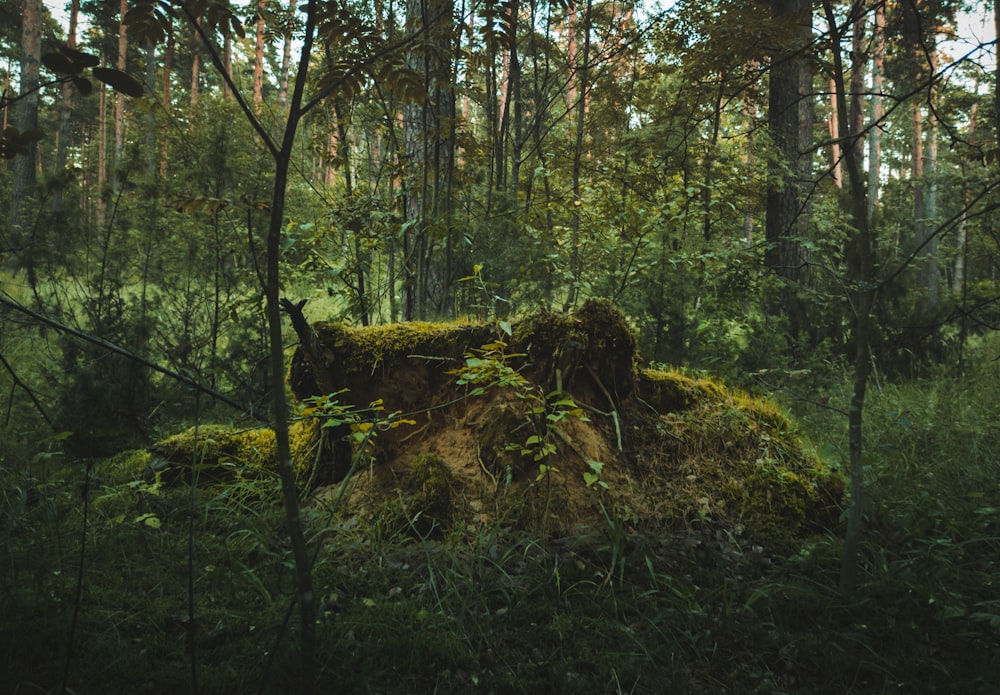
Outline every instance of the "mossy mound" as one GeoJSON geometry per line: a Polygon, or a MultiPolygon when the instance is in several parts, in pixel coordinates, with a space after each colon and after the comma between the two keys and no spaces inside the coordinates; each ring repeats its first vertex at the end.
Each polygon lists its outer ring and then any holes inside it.
{"type": "MultiPolygon", "coordinates": [[[[570,316],[541,312],[505,326],[427,323],[361,328],[318,323],[310,357],[296,353],[288,377],[295,395],[306,402],[291,430],[294,468],[301,488],[313,491],[315,505],[335,502],[338,513],[369,526],[377,534],[413,533],[420,536],[467,530],[499,523],[544,533],[569,534],[609,527],[649,533],[695,525],[725,529],[725,533],[767,546],[779,546],[837,522],[843,489],[841,478],[822,464],[787,415],[767,400],[730,389],[720,382],[675,371],[641,369],[627,321],[609,302],[592,301],[570,316]]],[[[162,482],[197,480],[216,484],[275,475],[275,436],[270,429],[237,429],[212,425],[170,436],[147,450],[122,454],[106,463],[107,475],[121,480],[158,474],[162,482]]]]}
{"type": "MultiPolygon", "coordinates": [[[[156,476],[165,483],[194,480],[193,471],[200,483],[221,483],[240,478],[261,478],[274,475],[276,468],[276,443],[274,430],[267,428],[236,428],[215,424],[208,424],[167,437],[147,449],[123,452],[108,460],[102,470],[104,477],[119,482],[156,476]]],[[[321,440],[319,424],[316,420],[299,420],[291,424],[290,432],[293,466],[298,480],[305,486],[314,472],[314,466],[321,440]]]]}
{"type": "MultiPolygon", "coordinates": [[[[643,424],[633,425],[645,434],[637,452],[636,465],[663,496],[646,497],[645,502],[655,504],[655,515],[664,521],[713,522],[756,539],[767,538],[772,544],[790,541],[808,531],[837,524],[844,489],[842,477],[823,464],[788,415],[769,400],[727,388],[712,379],[696,378],[674,371],[647,370],[642,373],[640,391],[647,396],[657,413],[636,414],[643,424]]],[[[640,509],[639,514],[654,512],[640,509]]]]}
{"type": "MultiPolygon", "coordinates": [[[[392,533],[430,517],[433,529],[459,529],[500,522],[552,533],[576,533],[585,528],[603,528],[611,518],[636,531],[655,531],[694,525],[711,525],[756,543],[777,546],[837,522],[843,489],[841,479],[821,463],[790,419],[771,402],[729,389],[719,381],[672,371],[641,369],[627,321],[607,302],[591,302],[569,317],[544,311],[511,324],[509,335],[492,326],[422,324],[375,328],[347,328],[324,323],[316,330],[330,369],[312,376],[305,360],[294,360],[290,377],[297,396],[308,397],[322,382],[333,392],[348,388],[339,398],[362,406],[379,398],[387,412],[401,411],[415,424],[379,431],[344,496],[320,493],[319,500],[342,499],[340,512],[392,533]],[[424,498],[412,491],[412,464],[424,455],[446,467],[450,504],[431,513],[424,498]],[[489,378],[479,382],[469,376],[486,372],[489,378]]],[[[333,436],[350,439],[347,426],[333,436]]]]}

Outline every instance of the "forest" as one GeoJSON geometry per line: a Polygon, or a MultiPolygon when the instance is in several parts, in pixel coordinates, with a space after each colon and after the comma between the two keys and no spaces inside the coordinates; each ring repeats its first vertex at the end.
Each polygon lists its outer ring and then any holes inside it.
{"type": "Polygon", "coordinates": [[[0,611],[0,691],[14,693],[996,693],[1000,676],[1000,167],[1000,3],[981,0],[740,0],[655,2],[548,0],[0,0],[0,611]]]}

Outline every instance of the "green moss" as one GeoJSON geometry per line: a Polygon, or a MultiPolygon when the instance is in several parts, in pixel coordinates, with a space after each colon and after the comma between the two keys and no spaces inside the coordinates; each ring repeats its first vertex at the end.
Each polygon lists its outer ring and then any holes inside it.
{"type": "MultiPolygon", "coordinates": [[[[232,480],[237,477],[250,478],[262,478],[274,475],[277,461],[275,432],[268,428],[252,428],[246,429],[230,428],[223,425],[205,425],[165,438],[146,451],[145,465],[141,468],[165,468],[164,479],[169,482],[180,477],[189,478],[186,472],[194,465],[198,466],[199,478],[205,482],[219,482],[232,480]]],[[[312,476],[321,429],[317,420],[308,419],[292,422],[289,431],[293,467],[299,485],[304,485],[312,476]]],[[[134,475],[140,466],[139,459],[134,456],[127,470],[134,475]]],[[[123,463],[117,465],[116,470],[124,467],[123,463]]]]}
{"type": "Polygon", "coordinates": [[[661,414],[684,411],[698,406],[720,402],[726,399],[725,387],[713,380],[688,376],[678,371],[669,370],[644,369],[639,373],[639,396],[661,414]]]}
{"type": "Polygon", "coordinates": [[[403,481],[403,488],[412,495],[423,516],[436,524],[448,522],[452,507],[452,478],[449,468],[439,456],[427,453],[417,455],[411,465],[409,472],[403,481]]]}
{"type": "Polygon", "coordinates": [[[771,547],[782,547],[812,528],[836,524],[843,487],[841,478],[821,462],[790,417],[771,400],[728,389],[713,380],[695,378],[673,371],[646,370],[641,374],[640,389],[646,403],[662,413],[660,420],[661,440],[654,446],[673,467],[675,479],[668,485],[670,503],[666,505],[687,519],[710,519],[728,529],[742,528],[754,541],[771,547]]]}
{"type": "Polygon", "coordinates": [[[453,480],[447,464],[437,455],[423,452],[414,458],[407,473],[399,480],[395,495],[385,499],[375,510],[373,526],[386,536],[390,537],[401,534],[423,537],[436,534],[450,526],[453,506],[452,494],[453,480]]]}
{"type": "Polygon", "coordinates": [[[154,457],[150,451],[142,449],[124,451],[115,455],[98,465],[97,472],[107,483],[116,484],[125,483],[142,478],[150,468],[154,457]]]}

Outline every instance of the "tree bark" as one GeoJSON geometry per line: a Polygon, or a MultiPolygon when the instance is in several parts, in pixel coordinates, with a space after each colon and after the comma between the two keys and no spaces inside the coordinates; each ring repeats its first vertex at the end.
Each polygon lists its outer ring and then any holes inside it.
{"type": "MultiPolygon", "coordinates": [[[[592,0],[587,0],[582,20],[583,42],[580,64],[571,64],[571,69],[576,69],[579,92],[575,105],[576,117],[571,178],[571,196],[573,208],[570,225],[570,255],[569,264],[570,284],[564,306],[564,310],[568,310],[575,306],[578,297],[582,271],[580,253],[580,228],[582,220],[581,179],[587,109],[589,76],[591,22],[592,16],[592,0]]],[[[576,27],[571,25],[570,30],[571,35],[575,35],[576,27]]],[[[571,5],[575,10],[575,0],[571,5]]]]}
{"type": "MultiPolygon", "coordinates": [[[[22,267],[27,269],[31,278],[33,271],[33,259],[37,241],[30,232],[30,200],[34,194],[37,180],[37,144],[32,142],[27,145],[28,152],[14,158],[12,162],[11,199],[9,214],[9,227],[15,252],[8,260],[12,268],[22,267]]],[[[21,133],[38,129],[40,63],[41,53],[41,24],[42,0],[23,0],[22,7],[21,65],[20,70],[19,91],[22,96],[16,106],[17,128],[21,133]]]]}
{"type": "Polygon", "coordinates": [[[447,300],[451,292],[450,268],[438,258],[438,249],[449,244],[452,205],[449,194],[454,166],[454,142],[455,96],[452,64],[453,0],[408,0],[406,24],[410,32],[424,28],[425,41],[411,50],[407,57],[408,67],[423,77],[427,99],[421,104],[407,104],[403,110],[403,145],[406,161],[406,219],[409,224],[404,240],[404,320],[425,319],[431,315],[449,312],[453,304],[447,300]]]}
{"type": "MultiPolygon", "coordinates": [[[[60,107],[55,168],[56,176],[63,174],[66,168],[70,133],[70,122],[73,109],[75,89],[73,85],[67,82],[62,85],[62,102],[60,107]]],[[[80,4],[80,0],[71,0],[69,12],[69,22],[66,45],[71,49],[76,47],[76,37],[80,4]]],[[[63,203],[63,185],[57,185],[53,193],[52,204],[52,211],[57,214],[62,211],[63,203]]]]}
{"type": "MultiPolygon", "coordinates": [[[[843,139],[844,159],[849,196],[844,201],[845,213],[850,217],[851,231],[847,249],[848,263],[848,287],[847,298],[853,313],[854,366],[853,389],[848,413],[850,477],[850,505],[847,516],[847,527],[841,563],[840,590],[846,596],[851,597],[856,590],[859,552],[867,493],[864,481],[863,415],[871,361],[870,349],[874,326],[872,316],[876,295],[874,236],[868,222],[868,207],[861,158],[861,137],[853,128],[845,95],[846,80],[841,45],[841,34],[830,0],[823,0],[833,56],[833,73],[839,96],[837,104],[839,127],[843,139]]],[[[852,94],[852,100],[863,99],[862,94],[852,94]]]]}
{"type": "Polygon", "coordinates": [[[265,0],[258,0],[256,7],[256,26],[254,60],[253,73],[253,105],[256,112],[260,114],[260,109],[262,104],[263,82],[264,48],[265,31],[264,12],[266,8],[265,0]]]}
{"type": "MultiPolygon", "coordinates": [[[[123,153],[125,121],[124,113],[125,109],[125,94],[116,91],[114,128],[115,136],[113,156],[113,162],[116,169],[121,166],[123,153]]],[[[119,11],[119,28],[118,55],[116,61],[116,69],[125,72],[127,64],[127,32],[125,22],[125,18],[127,11],[127,0],[121,0],[119,11]]],[[[120,181],[116,175],[115,182],[120,181]]]]}
{"type": "MultiPolygon", "coordinates": [[[[805,327],[802,303],[796,289],[805,281],[804,272],[806,258],[800,242],[809,232],[807,210],[808,188],[811,182],[812,124],[812,81],[807,51],[812,40],[811,7],[809,0],[772,0],[772,15],[777,22],[794,22],[798,28],[790,44],[771,56],[768,123],[771,137],[780,156],[769,163],[765,229],[767,247],[764,260],[765,267],[780,280],[778,295],[766,308],[770,314],[787,318],[790,335],[797,336],[805,327]]],[[[841,126],[837,127],[842,136],[846,129],[841,126]]]]}

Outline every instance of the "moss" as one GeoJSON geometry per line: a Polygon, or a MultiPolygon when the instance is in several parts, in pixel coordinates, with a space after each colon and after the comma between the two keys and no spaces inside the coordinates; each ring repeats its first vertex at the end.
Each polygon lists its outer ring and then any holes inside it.
{"type": "Polygon", "coordinates": [[[436,524],[443,523],[449,519],[452,506],[452,478],[449,468],[439,456],[424,452],[414,458],[408,474],[403,481],[403,488],[410,493],[418,504],[422,515],[436,524]]]}
{"type": "Polygon", "coordinates": [[[695,378],[673,371],[646,370],[641,373],[640,390],[646,403],[660,412],[657,441],[640,441],[641,449],[658,451],[667,470],[655,474],[666,476],[667,501],[662,506],[685,519],[711,520],[726,529],[742,528],[755,543],[779,549],[813,528],[835,524],[844,487],[841,478],[821,462],[788,415],[772,400],[729,389],[712,380],[695,378]]]}
{"type": "Polygon", "coordinates": [[[698,406],[724,401],[726,397],[725,388],[719,383],[710,379],[693,377],[671,370],[644,369],[639,373],[639,396],[661,414],[685,411],[698,406]]]}
{"type": "Polygon", "coordinates": [[[389,537],[402,533],[422,537],[438,534],[450,526],[453,506],[452,489],[454,482],[448,466],[438,455],[423,452],[414,458],[406,474],[399,480],[395,495],[384,500],[375,511],[374,526],[389,537]]]}
{"type": "MultiPolygon", "coordinates": [[[[277,460],[275,432],[269,428],[252,428],[246,429],[230,428],[223,425],[207,425],[187,430],[160,441],[146,452],[145,468],[156,467],[168,469],[172,472],[163,474],[166,483],[179,478],[189,479],[187,473],[193,462],[198,466],[199,478],[206,482],[219,482],[232,480],[238,477],[262,478],[275,474],[277,460]]],[[[289,431],[293,468],[299,485],[304,485],[311,479],[316,461],[316,449],[320,440],[321,428],[317,420],[300,420],[291,423],[289,431]]],[[[134,475],[139,464],[131,463],[130,472],[134,475]]]]}
{"type": "Polygon", "coordinates": [[[583,400],[602,404],[610,397],[614,402],[609,406],[617,407],[634,392],[637,356],[635,338],[624,316],[607,300],[593,299],[588,301],[576,312],[569,315],[542,311],[524,318],[514,326],[512,348],[527,355],[528,363],[527,373],[548,391],[562,389],[571,390],[583,400]]]}
{"type": "Polygon", "coordinates": [[[150,468],[154,457],[152,453],[147,450],[142,449],[124,451],[116,454],[97,467],[97,473],[107,482],[113,484],[121,484],[142,478],[150,468]]]}

